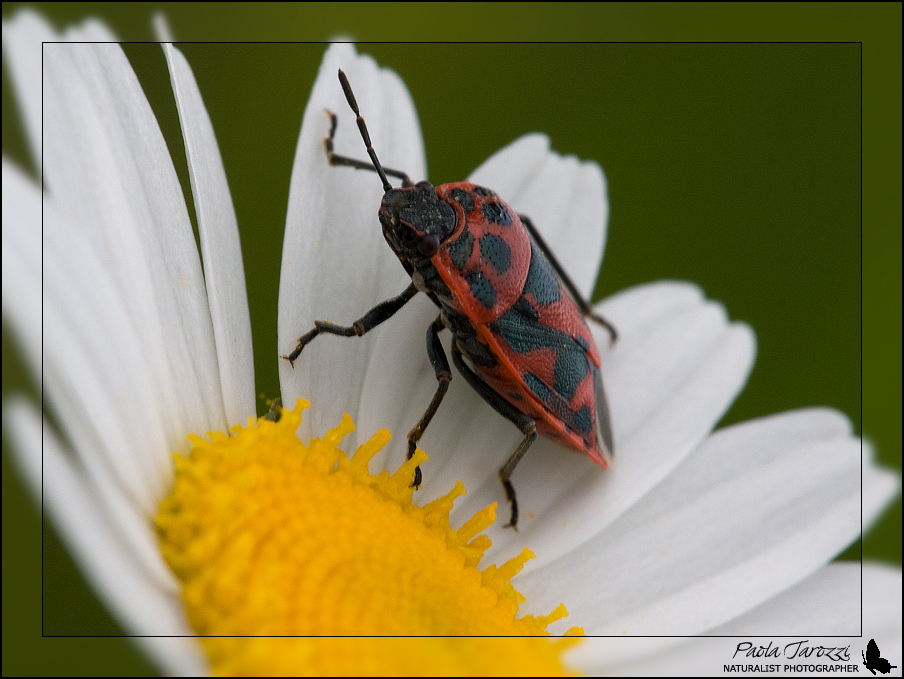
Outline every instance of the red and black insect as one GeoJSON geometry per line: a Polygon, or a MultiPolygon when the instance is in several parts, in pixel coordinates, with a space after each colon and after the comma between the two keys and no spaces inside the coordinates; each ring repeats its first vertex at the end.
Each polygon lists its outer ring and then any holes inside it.
{"type": "MultiPolygon", "coordinates": [[[[539,433],[585,455],[605,469],[612,457],[613,443],[609,409],[600,371],[600,355],[583,317],[591,318],[607,329],[614,343],[617,334],[612,325],[594,312],[565,273],[529,219],[516,213],[492,191],[465,181],[435,187],[425,180],[414,184],[404,172],[381,167],[349,83],[341,69],[339,79],[367,149],[371,163],[337,155],[332,151],[337,118],[330,112],[331,126],[325,145],[330,164],[377,172],[385,190],[379,213],[384,237],[413,281],[400,295],[377,305],[349,327],[317,320],[313,329],[299,338],[296,350],[283,357],[292,363],[319,333],[359,337],[391,317],[418,292],[424,292],[441,311],[427,330],[427,353],[439,385],[422,418],[408,434],[408,460],[443,399],[452,376],[438,333],[445,328],[452,332],[452,357],[458,371],[486,402],[523,432],[524,438],[498,472],[511,506],[510,526],[517,526],[518,506],[510,475],[539,433]],[[393,188],[386,176],[401,178],[402,188],[393,188]]],[[[413,485],[419,486],[422,474],[417,468],[413,485]]]]}

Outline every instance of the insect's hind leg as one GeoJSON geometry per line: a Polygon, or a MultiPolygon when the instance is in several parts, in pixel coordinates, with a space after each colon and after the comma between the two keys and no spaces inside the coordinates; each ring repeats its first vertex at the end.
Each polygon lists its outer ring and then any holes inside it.
{"type": "Polygon", "coordinates": [[[521,442],[505,463],[499,470],[499,476],[504,488],[507,498],[511,505],[510,522],[504,527],[513,527],[516,531],[519,516],[518,505],[514,487],[510,480],[512,473],[520,460],[537,437],[536,423],[531,417],[521,412],[491,389],[482,378],[478,375],[464,362],[462,353],[456,342],[452,341],[453,361],[459,371],[465,379],[481,396],[488,403],[500,414],[518,427],[525,436],[521,442]]]}
{"type": "MultiPolygon", "coordinates": [[[[416,450],[417,444],[435,414],[447,391],[452,377],[447,358],[437,334],[445,327],[441,315],[434,320],[428,328],[427,337],[427,354],[438,381],[437,389],[432,400],[424,414],[415,426],[408,434],[408,447],[406,459],[411,460],[416,450]]],[[[413,481],[411,485],[416,488],[420,486],[422,479],[420,467],[416,467],[413,481]]]]}
{"type": "Polygon", "coordinates": [[[614,345],[617,340],[618,334],[614,326],[604,318],[594,312],[590,304],[579,291],[542,237],[530,218],[524,215],[517,215],[557,273],[583,315],[593,320],[606,329],[610,335],[610,345],[614,345]]]}
{"type": "MultiPolygon", "coordinates": [[[[337,127],[338,121],[337,115],[331,111],[326,111],[330,119],[330,130],[328,136],[324,138],[324,144],[328,161],[331,166],[345,166],[363,170],[378,172],[371,162],[359,160],[344,156],[339,155],[334,152],[334,146],[333,141],[337,127]]],[[[404,187],[409,187],[415,185],[405,172],[388,168],[383,168],[384,174],[401,179],[404,187]]]]}

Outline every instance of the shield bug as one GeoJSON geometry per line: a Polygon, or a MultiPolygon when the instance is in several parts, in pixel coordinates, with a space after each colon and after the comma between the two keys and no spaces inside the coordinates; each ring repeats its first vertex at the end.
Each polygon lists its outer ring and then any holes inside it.
{"type": "MultiPolygon", "coordinates": [[[[376,172],[383,183],[384,195],[378,212],[383,235],[413,282],[399,295],[377,305],[349,327],[316,320],[313,329],[300,337],[295,350],[283,357],[293,364],[307,344],[322,333],[359,337],[388,319],[420,291],[427,295],[440,310],[427,332],[427,353],[439,386],[421,418],[407,436],[409,459],[447,392],[452,373],[438,333],[447,328],[452,334],[452,358],[459,373],[488,404],[517,427],[525,436],[498,472],[511,507],[510,527],[518,526],[518,504],[510,476],[539,433],[568,448],[585,454],[604,469],[612,459],[613,443],[609,409],[600,370],[600,355],[584,317],[605,327],[614,343],[617,333],[610,323],[594,313],[558,262],[529,218],[519,215],[491,190],[464,181],[435,187],[425,180],[414,184],[405,172],[381,166],[347,77],[341,69],[338,76],[364,142],[370,162],[337,155],[332,150],[338,117],[330,112],[330,130],[324,141],[329,164],[376,172]],[[401,179],[401,188],[393,188],[387,176],[401,179]]],[[[413,486],[421,484],[421,470],[416,469],[413,486]]]]}

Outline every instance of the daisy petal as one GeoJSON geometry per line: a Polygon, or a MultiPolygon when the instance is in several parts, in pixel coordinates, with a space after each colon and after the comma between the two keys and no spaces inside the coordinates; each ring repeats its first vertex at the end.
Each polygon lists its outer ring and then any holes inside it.
{"type": "MultiPolygon", "coordinates": [[[[706,632],[706,636],[759,636],[772,635],[793,636],[810,634],[812,630],[817,629],[833,636],[858,636],[871,630],[861,629],[861,619],[851,613],[862,609],[861,588],[865,589],[867,583],[876,579],[867,571],[876,570],[880,580],[886,571],[874,565],[857,562],[839,562],[828,564],[800,583],[779,594],[761,605],[721,626],[706,632]]],[[[896,587],[892,587],[885,594],[890,601],[900,601],[901,580],[899,575],[896,587]],[[899,596],[895,599],[895,588],[899,596]]],[[[863,592],[864,598],[869,598],[869,594],[863,592]]]]}
{"type": "MultiPolygon", "coordinates": [[[[46,42],[58,42],[61,38],[41,15],[25,7],[10,19],[3,21],[3,45],[8,65],[16,85],[16,94],[27,139],[32,149],[32,158],[38,171],[38,176],[42,176],[42,91],[41,56],[42,44],[46,42]]],[[[84,42],[115,42],[116,39],[103,23],[88,19],[79,26],[70,27],[62,37],[63,41],[84,42]]]]}
{"type": "Polygon", "coordinates": [[[164,48],[183,135],[194,203],[197,214],[206,289],[215,335],[223,402],[227,421],[230,425],[244,423],[256,413],[252,343],[243,264],[236,217],[226,176],[213,128],[192,71],[183,54],[169,43],[164,48]]]}
{"type": "Polygon", "coordinates": [[[96,591],[130,634],[149,637],[140,641],[161,666],[176,674],[205,673],[204,667],[181,603],[175,591],[167,594],[148,576],[142,560],[145,555],[137,555],[115,537],[117,533],[107,522],[108,512],[98,506],[77,469],[70,461],[51,428],[41,421],[37,411],[22,399],[13,398],[5,404],[3,422],[14,443],[13,449],[23,475],[50,514],[69,550],[96,591]],[[44,457],[43,477],[40,463],[42,448],[44,457]]]}
{"type": "MultiPolygon", "coordinates": [[[[122,488],[142,510],[150,515],[162,489],[163,479],[170,464],[159,407],[154,398],[154,385],[141,360],[133,356],[134,348],[142,343],[139,334],[129,320],[129,309],[103,260],[86,240],[78,237],[79,230],[64,218],[56,203],[44,199],[44,242],[43,319],[46,339],[52,338],[52,345],[44,344],[44,380],[60,388],[48,391],[48,400],[71,431],[82,431],[86,438],[78,442],[88,465],[108,470],[97,486],[122,488]],[[141,440],[134,440],[133,431],[143,431],[141,440]],[[59,401],[64,401],[74,409],[64,408],[59,401]]],[[[29,290],[37,300],[40,288],[29,290]]]]}
{"type": "MultiPolygon", "coordinates": [[[[187,449],[186,432],[226,428],[210,318],[197,253],[180,190],[155,119],[119,46],[49,44],[45,45],[45,169],[50,193],[43,198],[43,303],[44,339],[52,338],[54,345],[42,344],[48,400],[57,413],[81,462],[80,474],[105,509],[118,535],[161,587],[172,592],[176,585],[160,556],[148,522],[172,475],[170,451],[187,449]]],[[[37,306],[39,285],[17,289],[17,293],[37,306]]],[[[21,221],[27,224],[29,206],[22,204],[21,221]]],[[[7,242],[7,211],[4,215],[4,246],[7,242]]],[[[10,174],[4,163],[4,188],[10,174]]]]}
{"type": "Polygon", "coordinates": [[[588,299],[597,278],[604,251],[609,210],[605,178],[599,165],[592,161],[580,161],[574,156],[562,156],[550,150],[548,137],[541,134],[529,134],[518,139],[489,158],[470,175],[469,180],[493,190],[519,213],[528,217],[541,233],[557,259],[566,266],[567,274],[588,299]]]}
{"type": "MultiPolygon", "coordinates": [[[[533,606],[562,599],[590,633],[607,635],[698,634],[730,620],[803,579],[854,540],[859,532],[861,442],[851,437],[849,422],[840,414],[823,408],[787,413],[727,428],[711,436],[671,476],[615,523],[566,557],[526,575],[519,585],[533,606]],[[591,572],[600,574],[599,588],[569,595],[567,583],[576,582],[591,572]],[[657,584],[640,590],[616,585],[638,581],[657,584]]],[[[886,502],[895,488],[893,483],[873,482],[871,492],[882,492],[886,502]]],[[[888,475],[873,469],[868,477],[884,478],[888,475]]]]}
{"type": "MultiPolygon", "coordinates": [[[[858,645],[864,647],[867,639],[874,638],[885,657],[899,658],[901,654],[901,570],[882,565],[841,562],[827,565],[805,581],[779,594],[763,605],[711,633],[724,637],[739,636],[802,636],[810,647],[850,647],[851,657],[856,661],[858,645]],[[814,637],[812,631],[815,626],[828,624],[828,628],[849,629],[852,611],[862,610],[862,633],[859,616],[852,616],[857,629],[844,637],[814,637]],[[862,644],[851,643],[850,636],[858,636],[863,633],[862,644]]],[[[592,676],[663,676],[671,674],[679,667],[685,676],[721,676],[723,659],[733,657],[737,644],[746,639],[714,638],[680,639],[648,638],[593,638],[568,653],[568,661],[592,676]]],[[[775,639],[772,645],[782,648],[796,639],[775,639]]],[[[767,639],[755,643],[767,644],[767,639]]]]}
{"type": "MultiPolygon", "coordinates": [[[[65,349],[63,361],[48,351],[42,376],[49,397],[74,442],[79,442],[86,471],[116,525],[122,540],[145,559],[149,574],[162,586],[172,589],[175,582],[160,558],[146,521],[147,513],[153,510],[155,494],[162,491],[166,455],[152,446],[164,442],[158,425],[137,443],[128,434],[128,424],[145,425],[155,412],[151,403],[148,416],[140,406],[147,398],[142,396],[140,375],[129,375],[131,357],[115,350],[124,344],[110,341],[128,330],[116,322],[123,316],[116,313],[118,301],[97,262],[85,258],[86,244],[73,237],[73,229],[57,229],[58,238],[46,239],[43,254],[54,275],[44,274],[44,302],[41,306],[38,249],[40,233],[31,221],[37,221],[38,189],[13,166],[3,160],[3,203],[4,311],[13,321],[27,359],[41,375],[41,320],[34,312],[40,308],[47,332],[65,349]],[[111,394],[126,394],[137,381],[139,389],[134,400],[111,400],[111,394]],[[100,353],[88,350],[92,345],[101,348],[100,353]],[[70,284],[57,286],[63,276],[70,284]],[[78,308],[82,313],[69,313],[71,308],[78,308]]],[[[59,218],[53,204],[47,204],[44,211],[45,223],[51,230],[59,218]]]]}
{"type": "MultiPolygon", "coordinates": [[[[401,170],[416,180],[426,176],[423,146],[414,106],[405,86],[394,72],[380,68],[370,56],[358,56],[350,44],[331,45],[324,57],[303,118],[292,175],[280,283],[278,338],[280,354],[290,353],[300,335],[311,329],[315,320],[328,320],[349,325],[379,303],[402,292],[411,282],[383,239],[377,214],[383,191],[376,173],[328,165],[323,143],[331,125],[326,110],[338,114],[335,153],[359,159],[367,155],[337,77],[339,66],[346,72],[368,127],[374,148],[384,166],[401,170]]],[[[304,360],[296,361],[294,369],[285,360],[279,361],[283,401],[291,405],[298,397],[318,396],[315,405],[302,424],[302,432],[321,431],[334,425],[346,411],[359,422],[360,396],[368,365],[382,359],[374,354],[375,333],[352,339],[321,337],[305,349],[304,360]]],[[[358,435],[351,435],[348,443],[352,447],[358,435]]]]}
{"type": "MultiPolygon", "coordinates": [[[[3,308],[18,336],[72,447],[70,452],[32,407],[15,398],[7,402],[4,412],[25,477],[43,498],[55,524],[94,588],[130,633],[143,636],[139,643],[170,673],[206,673],[198,646],[178,635],[192,636],[179,596],[180,586],[162,559],[151,519],[172,476],[171,450],[188,450],[187,433],[226,429],[225,402],[232,416],[244,420],[254,411],[253,370],[247,304],[235,218],[212,130],[187,64],[172,55],[173,78],[191,166],[207,176],[192,176],[209,273],[206,284],[218,321],[217,334],[228,379],[221,385],[205,282],[180,187],[155,117],[119,45],[59,43],[45,22],[26,11],[4,25],[4,45],[26,43],[23,54],[42,64],[44,191],[3,158],[3,308]],[[45,40],[43,51],[28,50],[27,42],[45,40]],[[221,221],[229,221],[226,237],[221,221]]],[[[100,23],[87,22],[65,36],[83,42],[112,37],[100,23]]],[[[12,69],[17,78],[30,72],[24,67],[12,69]]]]}
{"type": "MultiPolygon", "coordinates": [[[[138,342],[130,348],[133,353],[133,371],[144,372],[155,386],[153,391],[163,413],[169,450],[186,449],[185,432],[225,428],[213,333],[200,264],[182,193],[157,122],[129,63],[118,45],[94,44],[73,49],[64,44],[44,44],[44,135],[45,177],[53,200],[87,246],[95,249],[98,261],[109,270],[138,342]]],[[[57,237],[45,229],[45,240],[57,237]]]]}

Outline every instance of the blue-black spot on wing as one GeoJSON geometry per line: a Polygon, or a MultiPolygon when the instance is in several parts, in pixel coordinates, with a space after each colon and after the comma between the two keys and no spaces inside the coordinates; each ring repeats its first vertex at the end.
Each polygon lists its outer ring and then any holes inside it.
{"type": "Polygon", "coordinates": [[[452,263],[461,271],[470,257],[473,250],[475,240],[473,235],[469,231],[465,230],[449,247],[449,252],[452,263]]]}
{"type": "Polygon", "coordinates": [[[528,387],[553,414],[564,423],[567,432],[574,431],[582,435],[589,434],[593,426],[589,407],[585,405],[576,411],[571,410],[568,404],[555,392],[549,389],[543,381],[534,374],[528,372],[523,375],[523,379],[528,387]]]}
{"type": "Polygon", "coordinates": [[[569,402],[573,399],[578,386],[588,373],[588,361],[585,351],[576,343],[571,344],[563,342],[557,353],[554,374],[554,389],[569,402]]]}
{"type": "Polygon", "coordinates": [[[460,188],[452,189],[452,195],[453,199],[460,204],[464,211],[465,215],[467,215],[475,209],[475,203],[473,197],[469,191],[460,188]]]}
{"type": "Polygon", "coordinates": [[[492,331],[503,339],[516,353],[523,354],[536,349],[549,348],[556,349],[558,345],[563,334],[538,322],[538,316],[532,316],[527,314],[516,304],[501,314],[490,326],[492,331]]]}
{"type": "Polygon", "coordinates": [[[480,207],[484,216],[489,222],[497,224],[501,226],[510,226],[512,223],[512,216],[503,204],[496,202],[486,202],[480,207]]]}
{"type": "Polygon", "coordinates": [[[590,361],[584,348],[569,335],[540,323],[537,316],[525,313],[521,307],[531,307],[522,296],[523,305],[516,303],[491,324],[491,330],[507,344],[515,353],[522,354],[539,349],[551,349],[555,352],[554,383],[550,385],[545,383],[535,373],[527,372],[522,376],[531,391],[560,419],[573,430],[585,434],[591,431],[594,414],[586,405],[574,412],[570,405],[578,386],[591,368],[590,361]]]}
{"type": "Polygon", "coordinates": [[[511,308],[523,315],[534,321],[539,321],[539,312],[522,294],[516,301],[511,308]]]}
{"type": "MultiPolygon", "coordinates": [[[[575,411],[569,411],[571,414],[570,422],[573,429],[583,435],[589,434],[592,429],[592,425],[591,412],[589,406],[585,405],[575,411]]],[[[562,420],[569,421],[567,417],[562,420]]]]}
{"type": "Polygon", "coordinates": [[[505,273],[509,269],[511,262],[511,249],[503,238],[493,233],[488,233],[480,237],[479,242],[481,256],[490,262],[497,272],[501,274],[505,273]]]}
{"type": "Polygon", "coordinates": [[[475,269],[465,274],[464,278],[468,284],[473,295],[485,308],[490,309],[496,304],[497,298],[497,294],[493,286],[490,281],[486,279],[480,271],[475,269]]]}
{"type": "Polygon", "coordinates": [[[548,305],[560,299],[561,293],[558,277],[553,268],[532,239],[531,242],[531,261],[523,290],[524,294],[531,293],[539,305],[548,305]]]}
{"type": "Polygon", "coordinates": [[[493,191],[484,187],[478,186],[474,186],[473,190],[476,195],[483,197],[495,197],[497,194],[493,191]]]}

